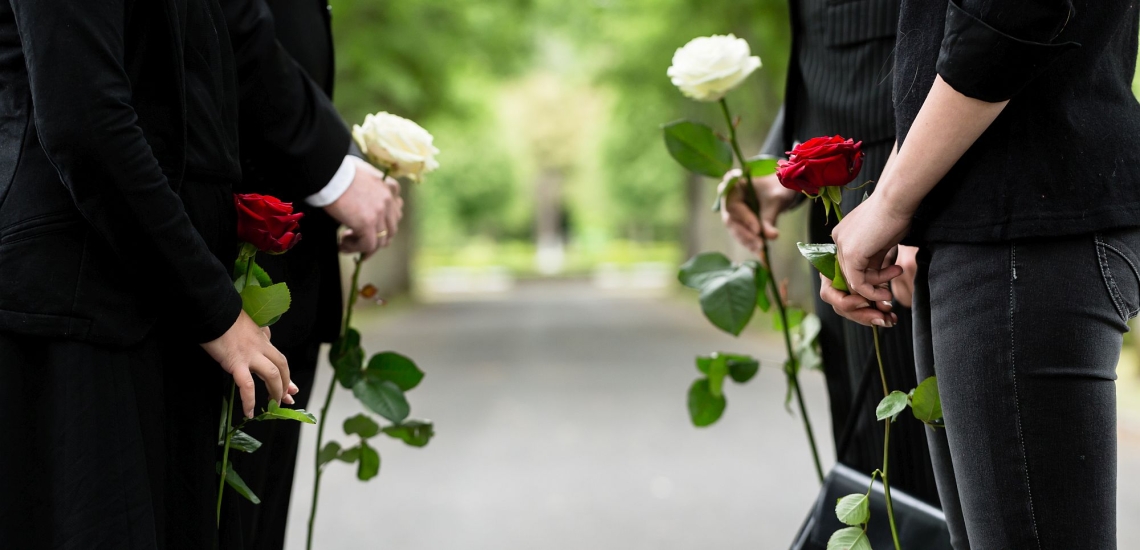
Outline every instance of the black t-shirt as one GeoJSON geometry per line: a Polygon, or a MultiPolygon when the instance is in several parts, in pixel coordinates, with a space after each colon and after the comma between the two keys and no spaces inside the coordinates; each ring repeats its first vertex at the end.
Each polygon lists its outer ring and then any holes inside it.
{"type": "Polygon", "coordinates": [[[900,13],[894,81],[897,135],[903,150],[908,132],[938,74],[954,89],[970,97],[992,102],[1011,100],[1006,108],[921,204],[907,242],[993,242],[1017,239],[1083,234],[1118,227],[1140,226],[1140,107],[1130,89],[1137,55],[1138,15],[1136,4],[1127,0],[904,0],[900,13]]]}

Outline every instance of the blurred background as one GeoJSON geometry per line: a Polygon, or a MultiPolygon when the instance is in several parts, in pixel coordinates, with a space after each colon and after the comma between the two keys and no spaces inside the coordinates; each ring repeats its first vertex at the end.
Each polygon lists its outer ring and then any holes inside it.
{"type": "MultiPolygon", "coordinates": [[[[786,548],[814,499],[817,487],[799,421],[783,409],[782,348],[762,319],[734,340],[703,320],[695,296],[675,283],[676,266],[699,251],[719,250],[740,258],[711,209],[717,182],[687,174],[668,157],[658,126],[684,117],[724,126],[716,108],[684,99],[664,75],[675,50],[696,36],[731,33],[746,39],[765,65],[727,98],[741,119],[740,134],[745,152],[757,150],[781,101],[790,39],[786,0],[331,0],[338,67],[335,101],[350,124],[380,109],[414,119],[435,135],[441,168],[406,193],[405,220],[395,244],[368,263],[364,279],[379,287],[389,306],[367,308],[358,318],[369,352],[392,349],[413,357],[428,376],[410,397],[414,413],[436,421],[438,437],[425,449],[410,449],[393,441],[383,445],[381,476],[367,484],[355,481],[351,469],[334,463],[325,478],[317,532],[318,547],[341,549],[380,548],[416,550],[638,548],[786,548]],[[718,350],[745,352],[762,358],[761,374],[746,386],[728,388],[729,409],[718,425],[692,428],[685,407],[685,392],[696,375],[692,357],[718,350]]],[[[1121,365],[1121,518],[1140,514],[1140,377],[1130,339],[1121,365]]],[[[803,211],[787,215],[774,254],[776,272],[788,280],[792,301],[810,307],[812,273],[793,248],[804,232],[803,211]]],[[[291,513],[290,548],[301,548],[310,492],[313,430],[307,431],[291,513]]],[[[806,372],[804,385],[824,457],[832,455],[822,375],[806,372]]],[[[355,401],[345,394],[333,407],[334,421],[359,412],[355,401]]],[[[1122,521],[1120,542],[1140,541],[1140,527],[1122,521]]],[[[330,369],[323,366],[314,393],[325,387],[330,369]]]]}

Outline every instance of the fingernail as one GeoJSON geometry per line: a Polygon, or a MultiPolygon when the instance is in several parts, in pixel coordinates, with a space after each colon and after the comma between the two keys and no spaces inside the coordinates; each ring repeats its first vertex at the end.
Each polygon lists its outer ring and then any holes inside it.
{"type": "Polygon", "coordinates": [[[290,395],[286,394],[283,399],[283,402],[288,405],[292,405],[294,404],[294,400],[293,399],[290,395]]]}
{"type": "Polygon", "coordinates": [[[872,320],[872,324],[877,326],[886,328],[886,324],[884,320],[876,318],[872,320]]]}
{"type": "Polygon", "coordinates": [[[892,305],[892,302],[888,300],[884,300],[883,302],[882,300],[882,304],[889,307],[892,305]]]}
{"type": "Polygon", "coordinates": [[[245,415],[247,419],[252,419],[254,415],[252,410],[245,412],[245,415]]]}
{"type": "Polygon", "coordinates": [[[865,302],[860,304],[854,309],[861,309],[865,308],[870,307],[870,304],[865,302]]]}

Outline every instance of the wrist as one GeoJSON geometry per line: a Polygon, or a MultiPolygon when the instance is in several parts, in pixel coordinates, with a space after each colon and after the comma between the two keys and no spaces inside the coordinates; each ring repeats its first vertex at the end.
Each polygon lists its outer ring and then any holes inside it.
{"type": "Polygon", "coordinates": [[[890,217],[897,219],[908,219],[912,217],[920,204],[923,197],[915,195],[903,181],[893,175],[885,178],[876,185],[875,191],[871,196],[890,217]]]}

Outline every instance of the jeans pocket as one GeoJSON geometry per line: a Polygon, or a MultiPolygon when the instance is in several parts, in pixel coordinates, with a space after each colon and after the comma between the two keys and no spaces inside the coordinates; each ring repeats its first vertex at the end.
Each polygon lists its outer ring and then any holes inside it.
{"type": "Polygon", "coordinates": [[[1094,237],[1101,271],[1105,285],[1122,320],[1126,322],[1135,317],[1140,309],[1140,257],[1136,252],[1140,247],[1140,230],[1130,229],[1129,230],[1109,233],[1097,233],[1094,237]]]}

